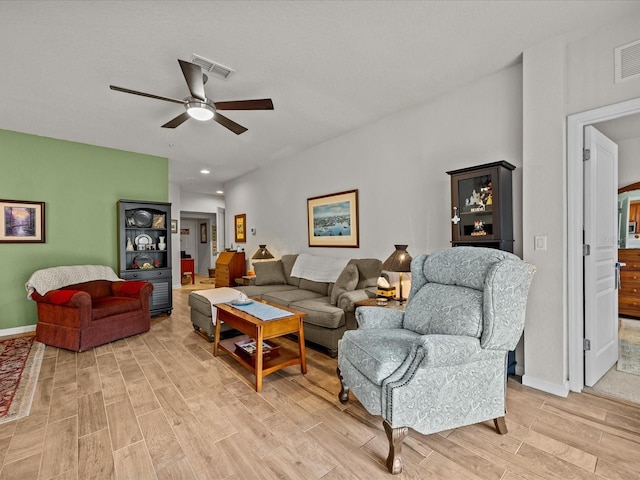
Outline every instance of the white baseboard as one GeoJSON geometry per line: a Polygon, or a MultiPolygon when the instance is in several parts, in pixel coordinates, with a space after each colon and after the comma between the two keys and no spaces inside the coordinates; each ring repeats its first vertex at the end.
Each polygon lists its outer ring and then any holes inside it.
{"type": "Polygon", "coordinates": [[[29,326],[18,327],[0,330],[0,337],[18,335],[23,333],[27,333],[35,331],[37,325],[27,325],[29,326]]]}
{"type": "Polygon", "coordinates": [[[563,397],[567,397],[569,393],[568,383],[562,384],[558,384],[535,378],[527,375],[522,375],[522,384],[551,394],[563,397]]]}

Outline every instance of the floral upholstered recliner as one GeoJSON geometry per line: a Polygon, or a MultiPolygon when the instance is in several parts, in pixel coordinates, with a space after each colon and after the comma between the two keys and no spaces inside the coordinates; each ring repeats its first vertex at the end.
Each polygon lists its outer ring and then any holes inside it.
{"type": "Polygon", "coordinates": [[[387,468],[394,474],[402,471],[401,444],[410,427],[424,435],[493,419],[499,433],[506,434],[505,409],[507,353],[515,348],[523,331],[528,290],[536,268],[510,253],[494,249],[474,247],[456,247],[441,252],[416,257],[411,264],[411,291],[405,311],[373,307],[359,307],[355,313],[360,328],[345,332],[338,349],[338,373],[343,387],[338,398],[345,404],[351,390],[370,414],[382,416],[389,443],[389,455],[386,461],[387,468]]]}

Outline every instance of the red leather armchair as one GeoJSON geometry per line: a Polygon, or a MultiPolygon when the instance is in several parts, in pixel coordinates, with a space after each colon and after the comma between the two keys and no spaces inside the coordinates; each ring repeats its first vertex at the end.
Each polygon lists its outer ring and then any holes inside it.
{"type": "Polygon", "coordinates": [[[145,332],[150,329],[150,319],[149,304],[153,286],[150,282],[138,281],[122,281],[94,280],[64,287],[48,292],[43,296],[34,291],[30,297],[37,302],[38,322],[36,328],[36,340],[45,344],[79,352],[103,344],[129,336],[145,332]]]}

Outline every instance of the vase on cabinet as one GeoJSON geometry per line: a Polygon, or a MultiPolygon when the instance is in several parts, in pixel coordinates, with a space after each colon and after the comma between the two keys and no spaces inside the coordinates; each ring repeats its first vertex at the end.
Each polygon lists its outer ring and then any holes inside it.
{"type": "Polygon", "coordinates": [[[159,236],[159,240],[158,247],[159,250],[165,250],[166,247],[165,238],[164,236],[159,236]]]}

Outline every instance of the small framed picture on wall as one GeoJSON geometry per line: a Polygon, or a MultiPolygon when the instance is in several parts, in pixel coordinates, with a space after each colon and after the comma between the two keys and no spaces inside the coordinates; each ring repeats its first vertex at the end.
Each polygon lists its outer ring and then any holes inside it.
{"type": "Polygon", "coordinates": [[[235,229],[235,243],[242,243],[246,242],[246,214],[239,214],[234,216],[235,222],[234,221],[235,229]]]}
{"type": "Polygon", "coordinates": [[[45,243],[45,202],[6,200],[0,200],[0,243],[45,243]]]}

